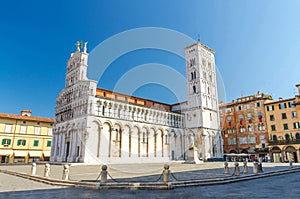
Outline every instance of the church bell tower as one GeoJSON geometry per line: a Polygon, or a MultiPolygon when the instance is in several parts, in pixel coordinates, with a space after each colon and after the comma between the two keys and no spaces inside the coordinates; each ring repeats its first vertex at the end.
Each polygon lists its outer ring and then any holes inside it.
{"type": "Polygon", "coordinates": [[[219,125],[218,102],[218,98],[216,77],[216,73],[214,51],[202,43],[201,44],[199,38],[197,42],[185,48],[186,62],[186,74],[187,96],[187,107],[185,113],[186,117],[185,122],[189,139],[189,150],[195,150],[193,151],[189,151],[190,156],[195,156],[190,158],[197,162],[200,158],[204,161],[209,158],[221,156],[221,145],[219,125]]]}

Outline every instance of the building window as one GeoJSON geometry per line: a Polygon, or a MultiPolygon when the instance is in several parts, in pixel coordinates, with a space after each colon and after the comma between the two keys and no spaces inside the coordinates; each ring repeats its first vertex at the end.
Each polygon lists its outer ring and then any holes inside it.
{"type": "Polygon", "coordinates": [[[282,103],[278,105],[279,107],[279,109],[285,109],[287,107],[286,104],[287,103],[282,103]]]}
{"type": "Polygon", "coordinates": [[[52,136],[53,134],[53,128],[48,128],[48,136],[52,136]]]}
{"type": "Polygon", "coordinates": [[[260,101],[259,103],[258,101],[256,104],[256,107],[260,107],[261,105],[260,101]]]}
{"type": "Polygon", "coordinates": [[[273,111],[274,109],[274,105],[268,105],[267,107],[267,111],[273,111]]]}
{"type": "Polygon", "coordinates": [[[276,141],[277,141],[277,136],[275,135],[273,135],[273,140],[276,141]]]}
{"type": "Polygon", "coordinates": [[[247,144],[247,138],[245,137],[240,137],[239,139],[239,143],[242,144],[247,144]]]}
{"type": "Polygon", "coordinates": [[[27,126],[21,125],[20,128],[20,134],[26,134],[27,128],[27,126]]]}
{"type": "Polygon", "coordinates": [[[276,131],[276,126],[275,125],[271,125],[271,129],[272,131],[276,131]]]}
{"type": "Polygon", "coordinates": [[[26,144],[26,140],[18,140],[17,142],[17,146],[25,146],[26,144]]]}
{"type": "Polygon", "coordinates": [[[234,138],[229,138],[228,140],[228,144],[231,145],[235,145],[236,143],[236,139],[234,138]]]}
{"type": "Polygon", "coordinates": [[[262,112],[258,112],[258,121],[261,122],[262,122],[262,112]]]}
{"type": "Polygon", "coordinates": [[[250,104],[246,104],[246,108],[249,109],[250,109],[250,104]]]}
{"type": "Polygon", "coordinates": [[[196,86],[193,86],[193,92],[196,93],[196,86]]]}
{"type": "Polygon", "coordinates": [[[35,127],[34,130],[35,135],[40,135],[40,133],[41,127],[35,127]]]}
{"type": "Polygon", "coordinates": [[[34,142],[33,146],[37,147],[39,145],[39,141],[38,140],[34,140],[34,142]]]}
{"type": "Polygon", "coordinates": [[[300,126],[299,122],[294,122],[293,125],[294,129],[296,129],[300,128],[300,126]]]}
{"type": "Polygon", "coordinates": [[[296,118],[297,117],[296,112],[297,111],[292,111],[292,118],[296,118]]]}
{"type": "Polygon", "coordinates": [[[244,126],[240,126],[240,131],[241,133],[245,132],[245,127],[244,126]]]}
{"type": "Polygon", "coordinates": [[[2,145],[5,147],[9,146],[11,143],[11,139],[2,139],[2,145]]]}
{"type": "Polygon", "coordinates": [[[275,119],[274,115],[270,115],[270,121],[274,121],[275,119]]]}
{"type": "Polygon", "coordinates": [[[284,130],[288,130],[288,124],[286,123],[284,124],[283,125],[284,130]]]}
{"type": "Polygon", "coordinates": [[[256,144],[256,137],[252,136],[250,137],[249,138],[249,144],[256,144]]]}
{"type": "Polygon", "coordinates": [[[294,107],[295,107],[295,102],[288,102],[288,104],[289,108],[294,107]]]}
{"type": "Polygon", "coordinates": [[[242,110],[242,106],[238,106],[238,110],[242,110]]]}
{"type": "MultiPolygon", "coordinates": [[[[264,135],[260,135],[260,143],[262,144],[266,143],[266,136],[264,135]]],[[[263,148],[264,148],[264,147],[263,146],[263,148]]]]}
{"type": "Polygon", "coordinates": [[[165,143],[166,145],[169,144],[168,140],[168,136],[169,135],[165,134],[165,143]]]}
{"type": "Polygon", "coordinates": [[[258,126],[258,130],[261,131],[265,130],[264,124],[263,123],[259,123],[258,126]]]}
{"type": "Polygon", "coordinates": [[[300,134],[297,132],[295,136],[296,136],[296,140],[299,140],[300,138],[300,134]]]}
{"type": "Polygon", "coordinates": [[[5,132],[7,133],[11,133],[12,131],[12,126],[14,125],[10,124],[6,124],[5,127],[5,132]]]}
{"type": "Polygon", "coordinates": [[[289,134],[285,134],[285,138],[286,140],[290,140],[290,135],[289,134]]]}
{"type": "Polygon", "coordinates": [[[252,126],[250,125],[248,125],[248,132],[252,132],[252,126]]]}
{"type": "Polygon", "coordinates": [[[282,113],[282,119],[287,119],[286,113],[282,113]]]}
{"type": "Polygon", "coordinates": [[[51,147],[51,141],[47,141],[47,147],[51,147]]]}

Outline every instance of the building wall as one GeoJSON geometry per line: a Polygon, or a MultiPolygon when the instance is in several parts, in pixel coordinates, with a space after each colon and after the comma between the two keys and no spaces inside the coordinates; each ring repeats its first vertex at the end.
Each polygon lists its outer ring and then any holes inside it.
{"type": "Polygon", "coordinates": [[[269,145],[270,155],[274,162],[281,162],[291,160],[297,162],[299,161],[300,136],[300,123],[298,107],[296,107],[296,98],[291,98],[289,99],[282,99],[266,104],[265,108],[268,126],[269,137],[270,141],[269,145]]]}
{"type": "Polygon", "coordinates": [[[11,114],[0,114],[0,154],[2,163],[16,163],[20,162],[27,163],[33,161],[33,157],[37,160],[48,160],[50,156],[52,137],[52,131],[54,120],[49,118],[40,118],[29,116],[23,116],[11,114]],[[3,141],[8,140],[10,141],[3,141]]]}
{"type": "Polygon", "coordinates": [[[262,93],[258,92],[257,94],[240,98],[230,103],[220,105],[220,114],[221,120],[220,125],[222,129],[222,134],[224,142],[224,153],[227,154],[235,153],[239,154],[241,153],[252,154],[252,158],[264,157],[268,157],[267,147],[268,143],[268,136],[265,112],[264,107],[264,103],[271,100],[270,96],[267,96],[262,93]]]}
{"type": "MultiPolygon", "coordinates": [[[[193,45],[197,46],[197,53],[201,54],[201,59],[197,58],[195,71],[197,78],[193,82],[197,84],[198,93],[188,94],[188,101],[173,106],[171,105],[109,91],[104,89],[96,88],[97,82],[92,80],[88,80],[86,76],[88,55],[85,48],[84,52],[80,52],[80,48],[73,54],[67,63],[66,86],[59,94],[56,99],[56,121],[54,131],[51,161],[58,162],[99,162],[103,163],[122,162],[164,162],[170,160],[187,159],[191,156],[191,160],[198,161],[200,157],[204,160],[213,157],[222,157],[222,139],[218,125],[219,121],[214,56],[214,52],[199,42],[193,45]],[[199,77],[205,71],[208,77],[199,77]]],[[[187,85],[192,83],[188,81],[187,85]]],[[[190,88],[187,86],[188,92],[190,88]]]]}

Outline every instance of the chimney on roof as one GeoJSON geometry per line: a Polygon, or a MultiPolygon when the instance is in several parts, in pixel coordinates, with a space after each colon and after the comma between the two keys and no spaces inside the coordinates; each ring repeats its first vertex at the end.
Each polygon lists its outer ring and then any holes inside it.
{"type": "Polygon", "coordinates": [[[31,110],[21,110],[21,116],[31,116],[31,110]]]}
{"type": "Polygon", "coordinates": [[[281,97],[279,97],[279,101],[282,101],[284,99],[281,97]]]}
{"type": "Polygon", "coordinates": [[[298,90],[298,95],[300,95],[300,84],[297,84],[296,86],[298,90]]]}

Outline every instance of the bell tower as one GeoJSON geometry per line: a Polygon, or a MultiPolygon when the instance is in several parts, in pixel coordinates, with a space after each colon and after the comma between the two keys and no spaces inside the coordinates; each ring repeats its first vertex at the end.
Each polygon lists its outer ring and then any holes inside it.
{"type": "Polygon", "coordinates": [[[214,51],[205,45],[201,43],[199,37],[197,42],[185,48],[186,64],[186,74],[187,96],[187,106],[185,112],[186,118],[185,122],[187,130],[189,133],[189,137],[193,137],[192,143],[189,143],[189,149],[194,148],[198,153],[198,158],[204,160],[208,158],[220,156],[221,150],[221,143],[216,144],[215,140],[220,139],[219,134],[219,125],[218,102],[216,74],[214,51]]]}
{"type": "Polygon", "coordinates": [[[75,53],[72,53],[70,58],[67,63],[67,68],[66,77],[65,82],[66,80],[66,87],[71,86],[77,83],[78,81],[83,80],[87,80],[87,69],[88,53],[86,52],[87,50],[87,42],[84,43],[83,53],[82,51],[81,53],[82,42],[80,41],[78,41],[76,45],[77,47],[77,49],[75,53]]]}

